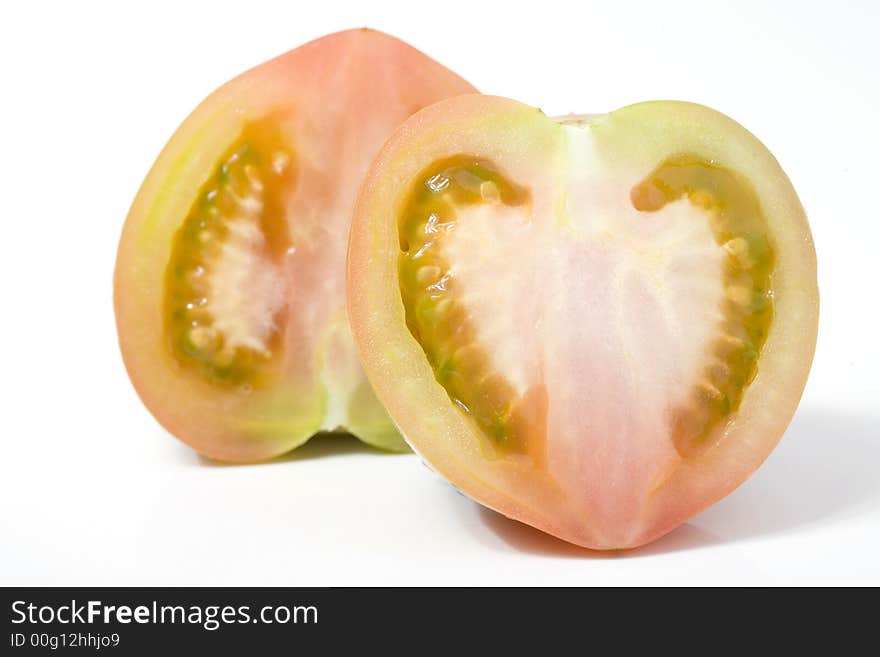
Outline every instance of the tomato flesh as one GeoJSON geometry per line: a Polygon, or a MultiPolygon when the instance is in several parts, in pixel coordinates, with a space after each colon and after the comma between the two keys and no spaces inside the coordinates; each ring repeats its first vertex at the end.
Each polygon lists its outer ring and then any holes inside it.
{"type": "Polygon", "coordinates": [[[349,294],[353,330],[367,371],[389,413],[416,450],[467,495],[503,513],[589,548],[628,548],[654,539],[729,492],[759,465],[779,439],[801,395],[815,343],[817,301],[814,254],[804,213],[784,172],[754,137],[719,113],[686,103],[651,103],[584,120],[553,120],[512,100],[469,96],[442,102],[414,117],[391,138],[374,164],[359,200],[349,251],[349,294]]]}
{"type": "Polygon", "coordinates": [[[228,461],[250,461],[272,457],[293,449],[320,431],[346,430],[378,448],[399,450],[407,448],[374,394],[360,366],[347,322],[345,296],[345,252],[356,193],[372,158],[396,126],[415,111],[440,99],[475,91],[468,83],[415,49],[387,35],[367,29],[346,31],[321,38],[250,70],[218,89],[186,119],[161,153],[133,203],[120,240],[114,287],[119,342],[128,372],[145,405],[170,432],[207,456],[228,461]]]}

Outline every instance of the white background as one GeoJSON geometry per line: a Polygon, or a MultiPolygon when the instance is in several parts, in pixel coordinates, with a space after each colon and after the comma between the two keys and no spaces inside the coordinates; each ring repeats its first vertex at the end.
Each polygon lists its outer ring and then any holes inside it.
{"type": "Polygon", "coordinates": [[[253,584],[880,584],[880,354],[878,334],[878,261],[880,257],[880,13],[877,2],[487,2],[177,2],[167,3],[6,3],[0,13],[0,185],[2,189],[2,334],[0,500],[0,584],[253,584]],[[803,402],[780,447],[752,479],[725,500],[651,546],[625,555],[587,553],[477,507],[419,464],[417,457],[379,455],[349,439],[318,441],[276,462],[244,467],[219,466],[201,459],[158,427],[129,385],[117,348],[111,298],[116,245],[128,207],[150,165],[179,122],[212,89],[244,69],[325,33],[365,25],[399,36],[463,75],[483,91],[517,98],[554,114],[603,112],[640,100],[671,98],[702,102],[736,118],[761,138],[786,168],[808,211],[818,251],[822,310],[818,352],[803,402]]]}

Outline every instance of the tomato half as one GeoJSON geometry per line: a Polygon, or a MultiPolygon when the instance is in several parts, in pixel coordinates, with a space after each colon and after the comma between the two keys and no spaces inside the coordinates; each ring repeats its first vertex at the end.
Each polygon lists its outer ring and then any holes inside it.
{"type": "Polygon", "coordinates": [[[630,548],[655,539],[729,493],[759,466],[782,436],[802,394],[815,346],[818,310],[815,252],[805,214],[790,182],[769,151],[738,123],[706,107],[680,102],[646,102],[607,114],[550,119],[536,109],[508,99],[471,95],[443,101],[412,116],[386,143],[365,181],[354,216],[348,262],[349,310],[356,343],[379,398],[413,447],[454,485],[482,504],[576,544],[599,549],[630,548]]]}
{"type": "Polygon", "coordinates": [[[120,346],[130,378],[147,407],[170,432],[207,456],[235,462],[262,459],[289,451],[319,431],[345,428],[370,444],[389,449],[406,448],[364,377],[353,346],[345,310],[345,248],[357,190],[372,158],[396,126],[416,110],[448,96],[475,91],[464,80],[418,51],[396,39],[369,29],[341,32],[314,41],[248,71],[215,91],[184,121],[160,155],[134,201],[122,233],[115,274],[114,297],[120,346]]]}

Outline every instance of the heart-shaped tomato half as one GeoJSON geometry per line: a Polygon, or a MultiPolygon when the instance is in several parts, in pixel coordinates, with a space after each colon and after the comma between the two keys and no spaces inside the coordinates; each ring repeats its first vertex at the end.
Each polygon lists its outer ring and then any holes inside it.
{"type": "Polygon", "coordinates": [[[349,250],[348,277],[351,323],[366,372],[394,421],[414,448],[454,485],[481,503],[569,541],[592,548],[627,548],[650,542],[730,492],[762,463],[784,432],[802,393],[815,347],[818,306],[815,255],[805,214],[781,166],[758,140],[734,121],[706,107],[676,102],[643,103],[603,115],[549,119],[538,110],[507,99],[471,95],[443,101],[413,116],[393,135],[373,165],[358,202],[349,250]]]}
{"type": "Polygon", "coordinates": [[[446,97],[474,91],[468,83],[415,49],[387,35],[367,29],[346,31],[319,39],[250,70],[217,90],[184,121],[158,158],[135,199],[121,237],[115,275],[115,307],[120,344],[129,375],[146,406],[167,429],[205,455],[224,460],[245,461],[270,457],[297,447],[318,431],[345,428],[366,442],[391,450],[405,447],[362,373],[352,341],[345,310],[345,252],[356,193],[372,159],[396,126],[416,110],[446,97]]]}

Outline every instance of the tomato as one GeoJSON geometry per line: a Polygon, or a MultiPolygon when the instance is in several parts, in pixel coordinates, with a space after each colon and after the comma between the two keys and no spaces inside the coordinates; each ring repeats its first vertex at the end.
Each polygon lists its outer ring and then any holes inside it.
{"type": "Polygon", "coordinates": [[[372,158],[393,129],[414,111],[448,96],[475,91],[469,84],[422,53],[389,36],[365,29],[338,33],[317,40],[252,69],[219,88],[184,121],[159,156],[135,198],[122,233],[115,272],[114,295],[119,342],[128,373],[143,402],[168,431],[209,457],[232,461],[264,459],[288,451],[322,430],[347,429],[369,444],[388,449],[406,448],[364,377],[350,336],[345,309],[345,253],[349,226],[358,188],[372,158]]]}
{"type": "Polygon", "coordinates": [[[470,95],[440,102],[414,115],[390,138],[371,167],[357,204],[348,255],[349,310],[355,341],[377,394],[415,451],[459,489],[486,506],[573,543],[596,549],[632,548],[657,538],[732,491],[760,465],[780,439],[799,402],[815,348],[818,308],[815,253],[806,217],[791,183],[769,151],[738,123],[708,108],[681,102],[645,102],[607,114],[550,119],[534,108],[504,98],[470,95]]]}

